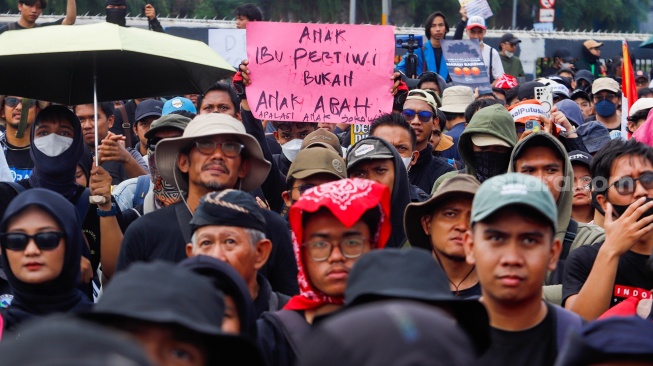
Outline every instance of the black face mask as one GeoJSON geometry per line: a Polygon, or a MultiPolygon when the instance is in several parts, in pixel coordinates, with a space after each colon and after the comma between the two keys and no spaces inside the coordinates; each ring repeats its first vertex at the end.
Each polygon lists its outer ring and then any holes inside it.
{"type": "Polygon", "coordinates": [[[473,152],[477,178],[481,183],[490,178],[507,172],[510,160],[510,153],[488,152],[473,152]]]}
{"type": "Polygon", "coordinates": [[[126,9],[116,8],[112,8],[110,9],[106,9],[106,22],[116,24],[120,26],[125,26],[126,24],[126,9]]]}
{"type": "MultiPolygon", "coordinates": [[[[618,205],[612,204],[614,211],[615,212],[621,217],[626,210],[630,205],[618,205]]],[[[638,221],[648,216],[649,216],[653,215],[653,208],[650,208],[650,209],[644,212],[638,219],[638,221]]],[[[647,198],[644,204],[645,204],[653,200],[653,198],[647,198]]]]}

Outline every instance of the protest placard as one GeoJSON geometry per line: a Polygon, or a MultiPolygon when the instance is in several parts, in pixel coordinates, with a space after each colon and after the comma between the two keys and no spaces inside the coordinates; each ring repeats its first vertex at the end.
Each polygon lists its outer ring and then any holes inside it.
{"type": "Polygon", "coordinates": [[[464,6],[467,12],[467,17],[476,16],[481,16],[485,19],[489,18],[489,17],[493,16],[493,13],[487,1],[488,0],[459,0],[461,6],[464,6]]]}
{"type": "Polygon", "coordinates": [[[209,29],[208,36],[208,45],[221,56],[231,65],[237,68],[241,61],[247,59],[246,40],[246,29],[209,29]]]}
{"type": "Polygon", "coordinates": [[[464,85],[472,88],[491,89],[487,69],[484,63],[480,49],[478,40],[441,40],[442,49],[445,59],[448,71],[454,85],[464,85]]]}
{"type": "Polygon", "coordinates": [[[394,28],[389,26],[365,26],[359,25],[250,22],[247,31],[247,51],[252,84],[247,87],[248,102],[255,118],[282,121],[348,123],[368,123],[380,114],[391,112],[393,101],[391,94],[394,50],[394,28]]]}

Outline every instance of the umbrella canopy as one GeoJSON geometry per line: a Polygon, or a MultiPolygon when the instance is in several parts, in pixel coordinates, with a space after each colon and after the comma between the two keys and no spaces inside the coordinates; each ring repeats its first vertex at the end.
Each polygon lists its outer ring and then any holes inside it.
{"type": "Polygon", "coordinates": [[[653,48],[653,35],[646,40],[647,41],[642,42],[639,46],[641,48],[653,48]]]}
{"type": "Polygon", "coordinates": [[[201,42],[137,28],[123,27],[104,22],[93,24],[74,26],[53,26],[5,32],[0,37],[0,64],[4,70],[0,75],[0,94],[14,95],[69,105],[94,103],[94,75],[97,79],[97,101],[104,101],[196,93],[203,93],[219,80],[232,74],[236,71],[220,56],[207,45],[201,42]]]}

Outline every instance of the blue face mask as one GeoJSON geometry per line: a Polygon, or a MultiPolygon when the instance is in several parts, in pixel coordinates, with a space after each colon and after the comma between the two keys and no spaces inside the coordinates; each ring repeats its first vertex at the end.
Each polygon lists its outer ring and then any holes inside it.
{"type": "Polygon", "coordinates": [[[616,104],[607,100],[601,100],[601,101],[595,104],[595,110],[598,115],[605,118],[613,116],[616,112],[616,104]]]}

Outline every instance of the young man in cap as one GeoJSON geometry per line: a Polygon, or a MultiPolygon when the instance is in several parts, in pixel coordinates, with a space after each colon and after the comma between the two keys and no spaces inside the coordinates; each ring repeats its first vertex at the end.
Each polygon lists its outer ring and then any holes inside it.
{"type": "Polygon", "coordinates": [[[611,138],[619,137],[612,135],[616,133],[621,137],[621,116],[616,112],[621,104],[620,96],[621,96],[619,84],[613,79],[604,77],[596,80],[592,85],[592,96],[594,107],[596,114],[596,120],[606,126],[606,127],[611,133],[611,138]]]}
{"type": "Polygon", "coordinates": [[[441,184],[429,200],[421,203],[412,203],[407,206],[404,221],[404,225],[408,240],[412,247],[427,249],[441,266],[448,280],[448,288],[456,297],[465,298],[477,298],[482,294],[474,266],[466,262],[463,241],[464,234],[469,228],[472,200],[480,184],[474,177],[466,174],[461,174],[446,180],[441,184]]]}
{"type": "Polygon", "coordinates": [[[151,123],[162,116],[162,109],[164,104],[161,100],[149,99],[138,104],[135,115],[136,122],[133,127],[134,132],[138,138],[138,142],[135,147],[135,150],[139,151],[143,157],[147,156],[147,143],[145,135],[149,131],[151,123]]]}
{"type": "Polygon", "coordinates": [[[592,100],[587,92],[579,89],[575,89],[570,95],[570,99],[577,103],[581,110],[584,118],[584,122],[583,123],[589,119],[594,119],[594,109],[592,104],[592,100]]]}
{"type": "Polygon", "coordinates": [[[466,121],[465,116],[465,110],[474,100],[474,94],[472,89],[466,86],[453,86],[448,88],[443,92],[442,101],[442,106],[439,110],[445,113],[446,119],[446,130],[445,134],[453,138],[454,143],[452,147],[442,153],[442,156],[449,159],[462,160],[458,148],[459,139],[465,128],[466,121]]]}
{"type": "Polygon", "coordinates": [[[546,303],[543,299],[542,286],[548,271],[555,270],[561,247],[560,240],[556,239],[558,215],[555,202],[549,190],[541,180],[523,174],[509,173],[489,179],[480,186],[473,200],[471,218],[471,230],[465,234],[464,247],[468,262],[476,266],[482,290],[481,301],[488,311],[491,328],[491,347],[480,358],[479,365],[553,365],[559,351],[565,343],[569,328],[579,328],[583,321],[577,316],[557,306],[546,303]]]}
{"type": "Polygon", "coordinates": [[[542,131],[533,133],[519,141],[513,149],[509,171],[525,174],[541,179],[551,192],[557,207],[557,230],[554,237],[562,243],[562,250],[555,271],[548,275],[544,292],[546,300],[555,304],[561,304],[562,298],[562,281],[565,262],[569,254],[578,247],[595,243],[604,240],[604,232],[600,228],[575,221],[571,218],[574,195],[573,183],[574,179],[574,171],[567,156],[566,150],[562,143],[550,133],[542,131]]]}
{"type": "Polygon", "coordinates": [[[477,16],[471,16],[467,22],[466,31],[470,39],[478,39],[480,43],[480,47],[482,55],[483,61],[490,77],[490,83],[494,86],[494,81],[504,74],[504,70],[500,55],[496,50],[488,45],[484,44],[483,40],[486,33],[486,28],[485,19],[481,16],[475,15],[477,16]]]}
{"type": "Polygon", "coordinates": [[[636,86],[638,91],[644,88],[648,88],[650,80],[649,79],[649,75],[645,72],[642,70],[637,70],[635,73],[635,80],[636,86]]]}
{"type": "Polygon", "coordinates": [[[179,96],[168,100],[164,104],[161,115],[164,116],[177,111],[182,111],[196,115],[197,111],[196,107],[193,102],[189,99],[184,97],[179,97],[179,96]]]}
{"type": "Polygon", "coordinates": [[[144,349],[154,364],[164,366],[186,365],[191,366],[205,366],[218,364],[231,365],[241,364],[254,365],[265,365],[259,350],[254,342],[244,337],[225,334],[221,328],[225,312],[224,293],[215,289],[210,280],[185,268],[162,262],[156,263],[136,264],[116,277],[91,312],[85,313],[82,317],[118,331],[130,338],[144,349]]]}
{"type": "Polygon", "coordinates": [[[573,63],[574,59],[570,51],[566,48],[558,48],[554,53],[553,57],[554,63],[549,67],[542,70],[540,76],[546,77],[552,75],[556,75],[559,70],[563,68],[570,68],[574,67],[573,63]]]}
{"type": "Polygon", "coordinates": [[[506,74],[519,78],[524,78],[525,75],[521,61],[515,54],[517,52],[518,44],[522,42],[511,33],[505,33],[500,40],[500,56],[503,67],[506,74]]]}
{"type": "Polygon", "coordinates": [[[653,107],[653,98],[640,98],[632,105],[629,111],[628,122],[627,129],[633,134],[646,120],[649,112],[653,107]]]}
{"type": "Polygon", "coordinates": [[[633,140],[613,139],[592,159],[591,174],[594,179],[593,187],[596,195],[596,200],[605,214],[604,228],[606,233],[604,242],[577,248],[570,256],[566,263],[563,281],[563,296],[564,306],[589,320],[594,320],[609,308],[614,306],[630,296],[645,298],[649,297],[653,284],[647,264],[653,248],[653,148],[633,140]]]}
{"type": "Polygon", "coordinates": [[[592,160],[592,156],[587,152],[575,150],[568,153],[569,159],[574,173],[573,177],[574,181],[573,189],[572,214],[571,212],[572,219],[580,223],[584,223],[593,224],[594,216],[594,208],[592,204],[591,190],[592,188],[592,179],[590,173],[590,167],[592,160]]]}
{"type": "MultiPolygon", "coordinates": [[[[150,261],[158,259],[177,262],[186,258],[185,245],[192,241],[188,224],[202,197],[208,193],[228,189],[239,189],[247,192],[257,189],[265,179],[270,169],[270,163],[264,159],[260,144],[246,132],[243,123],[223,113],[211,113],[198,116],[189,123],[181,137],[164,139],[156,145],[155,159],[158,170],[164,180],[186,194],[181,195],[182,201],[145,215],[128,227],[123,240],[117,266],[118,272],[134,261],[150,261]]],[[[296,270],[290,246],[290,234],[281,216],[267,209],[263,213],[267,222],[266,235],[273,243],[273,251],[267,266],[261,271],[278,291],[292,294],[296,270]]]]}
{"type": "Polygon", "coordinates": [[[598,42],[594,40],[588,40],[583,43],[581,50],[582,56],[575,64],[576,70],[589,70],[594,77],[598,78],[605,75],[605,71],[603,66],[600,61],[602,42],[598,42]]]}
{"type": "Polygon", "coordinates": [[[18,0],[18,10],[20,14],[20,18],[17,22],[8,24],[0,27],[0,34],[8,30],[13,30],[28,29],[38,27],[56,25],[73,25],[76,20],[76,0],[67,0],[66,4],[66,16],[56,21],[36,24],[36,20],[40,17],[42,11],[46,8],[47,4],[46,0],[18,0]]]}
{"type": "Polygon", "coordinates": [[[260,208],[254,197],[243,191],[228,189],[220,192],[212,192],[203,197],[190,222],[192,236],[191,242],[186,244],[186,254],[190,257],[205,255],[218,259],[229,264],[240,274],[247,284],[251,296],[254,301],[255,312],[257,317],[267,311],[276,311],[281,309],[290,297],[273,291],[267,279],[258,272],[265,264],[269,258],[272,247],[272,243],[265,237],[266,221],[260,208]]]}

